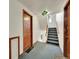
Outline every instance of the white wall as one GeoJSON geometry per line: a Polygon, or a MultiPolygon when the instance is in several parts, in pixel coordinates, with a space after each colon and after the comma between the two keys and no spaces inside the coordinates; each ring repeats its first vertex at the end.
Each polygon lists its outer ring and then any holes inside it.
{"type": "Polygon", "coordinates": [[[41,30],[40,33],[40,37],[38,41],[46,43],[47,39],[47,37],[46,30],[41,30]],[[42,36],[42,37],[41,38],[41,36],[42,36]]]}
{"type": "Polygon", "coordinates": [[[63,47],[64,43],[63,45],[64,41],[64,35],[63,37],[64,32],[63,27],[64,29],[64,11],[62,11],[56,14],[57,27],[59,40],[60,47],[62,50],[63,53],[63,47]]]}
{"type": "Polygon", "coordinates": [[[39,37],[39,26],[37,17],[30,11],[19,2],[16,0],[10,0],[10,5],[9,5],[10,7],[9,11],[10,9],[10,14],[9,18],[10,16],[9,20],[10,18],[9,23],[9,37],[21,36],[20,37],[20,55],[23,51],[23,19],[22,15],[23,17],[22,12],[23,8],[24,9],[28,12],[33,16],[33,43],[35,43],[39,37]]]}
{"type": "Polygon", "coordinates": [[[48,18],[47,22],[48,20],[48,28],[51,28],[56,27],[56,15],[54,13],[53,15],[49,15],[48,18]]]}

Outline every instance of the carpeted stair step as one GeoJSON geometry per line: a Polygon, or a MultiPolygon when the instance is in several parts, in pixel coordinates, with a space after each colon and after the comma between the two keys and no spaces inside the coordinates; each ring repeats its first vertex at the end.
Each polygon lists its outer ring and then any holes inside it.
{"type": "Polygon", "coordinates": [[[54,38],[58,39],[58,36],[48,36],[48,40],[50,38],[54,38]]]}
{"type": "Polygon", "coordinates": [[[56,30],[47,30],[50,31],[58,31],[56,30]]]}
{"type": "Polygon", "coordinates": [[[57,33],[48,33],[48,35],[57,35],[57,33]]]}
{"type": "Polygon", "coordinates": [[[47,43],[55,45],[58,45],[59,47],[59,43],[55,41],[52,41],[48,40],[47,43]]]}
{"type": "Polygon", "coordinates": [[[57,29],[55,28],[49,28],[47,29],[53,30],[57,29]]]}
{"type": "Polygon", "coordinates": [[[59,44],[58,41],[48,40],[47,42],[55,43],[59,44]]]}
{"type": "Polygon", "coordinates": [[[58,43],[58,39],[54,39],[50,38],[47,40],[53,41],[57,41],[58,43]]]}
{"type": "Polygon", "coordinates": [[[49,35],[47,36],[52,38],[53,37],[57,37],[58,39],[58,36],[56,35],[49,35]]]}
{"type": "Polygon", "coordinates": [[[57,31],[50,31],[47,33],[57,33],[57,31]]]}
{"type": "Polygon", "coordinates": [[[50,31],[54,32],[55,31],[56,32],[58,30],[47,30],[50,31]]]}
{"type": "Polygon", "coordinates": [[[48,35],[56,35],[57,37],[57,33],[48,33],[48,35]]]}

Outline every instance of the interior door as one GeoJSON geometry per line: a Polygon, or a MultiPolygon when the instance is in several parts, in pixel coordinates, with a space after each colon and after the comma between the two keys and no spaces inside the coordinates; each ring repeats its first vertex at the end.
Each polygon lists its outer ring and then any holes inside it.
{"type": "Polygon", "coordinates": [[[64,9],[64,56],[67,57],[69,58],[67,59],[70,59],[70,1],[69,1],[64,9]]]}
{"type": "Polygon", "coordinates": [[[32,16],[27,13],[27,12],[23,10],[23,43],[24,49],[23,47],[24,51],[25,51],[30,48],[32,47],[32,16]]]}

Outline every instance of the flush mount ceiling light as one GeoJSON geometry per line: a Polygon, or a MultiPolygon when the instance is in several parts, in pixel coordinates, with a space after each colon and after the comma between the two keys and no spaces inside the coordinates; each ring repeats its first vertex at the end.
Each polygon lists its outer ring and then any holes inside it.
{"type": "Polygon", "coordinates": [[[44,16],[48,14],[48,11],[44,10],[42,13],[43,17],[44,16]]]}

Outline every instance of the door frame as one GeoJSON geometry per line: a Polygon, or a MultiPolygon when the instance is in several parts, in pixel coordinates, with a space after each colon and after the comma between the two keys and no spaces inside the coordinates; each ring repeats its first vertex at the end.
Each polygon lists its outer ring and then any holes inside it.
{"type": "MultiPolygon", "coordinates": [[[[33,31],[32,19],[33,19],[32,15],[31,15],[26,11],[24,9],[22,10],[23,14],[23,34],[24,32],[24,14],[26,14],[30,16],[31,17],[30,21],[31,19],[30,23],[31,27],[30,32],[31,30],[31,48],[33,45],[33,33],[32,29],[33,31]]],[[[23,36],[23,52],[25,52],[24,47],[24,33],[23,36]]]]}
{"type": "Polygon", "coordinates": [[[11,40],[15,40],[17,37],[18,41],[18,59],[19,59],[20,51],[20,37],[18,36],[14,37],[9,38],[9,59],[11,59],[11,52],[12,54],[11,49],[11,40]]]}
{"type": "MultiPolygon", "coordinates": [[[[68,51],[66,49],[65,51],[66,46],[68,48],[66,44],[65,45],[65,40],[64,38],[64,56],[67,57],[68,57],[68,59],[70,59],[70,43],[68,43],[69,47],[69,48],[68,51]],[[67,54],[68,52],[69,51],[69,56],[67,56],[67,54]]],[[[70,8],[70,0],[68,0],[68,1],[65,6],[64,9],[64,13],[65,11],[68,7],[69,6],[70,8]]],[[[68,34],[68,36],[69,42],[70,40],[70,20],[68,20],[69,27],[68,25],[69,28],[68,31],[69,36],[68,34]]],[[[65,22],[65,19],[64,20],[65,22]]],[[[65,29],[65,28],[64,27],[64,29],[65,29]]]]}

